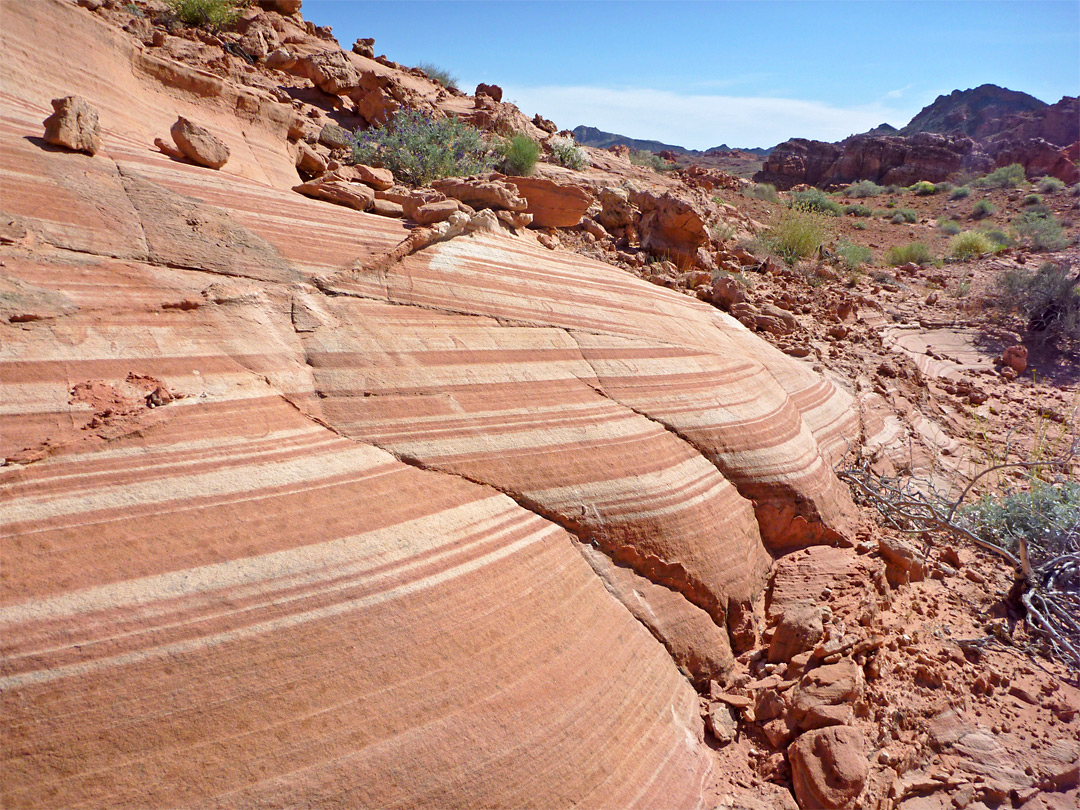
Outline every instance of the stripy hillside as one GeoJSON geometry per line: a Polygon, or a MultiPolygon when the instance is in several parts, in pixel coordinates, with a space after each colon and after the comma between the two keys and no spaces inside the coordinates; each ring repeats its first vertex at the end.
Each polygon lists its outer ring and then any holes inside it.
{"type": "MultiPolygon", "coordinates": [[[[289,99],[200,66],[198,39],[154,45],[150,30],[111,24],[112,5],[48,0],[3,6],[3,201],[0,480],[3,767],[4,806],[179,806],[698,807],[716,775],[693,685],[724,678],[738,653],[760,642],[771,553],[849,536],[853,506],[830,469],[856,424],[848,395],[710,306],[498,227],[400,252],[410,233],[404,222],[296,195],[299,120],[289,99]],[[99,112],[102,146],[93,156],[59,149],[40,138],[51,100],[77,93],[99,112]],[[180,115],[207,126],[230,150],[220,172],[153,148],[180,115]]],[[[452,107],[461,100],[364,56],[341,54],[356,76],[452,107]]],[[[301,53],[329,47],[295,16],[251,10],[301,53]]]]}

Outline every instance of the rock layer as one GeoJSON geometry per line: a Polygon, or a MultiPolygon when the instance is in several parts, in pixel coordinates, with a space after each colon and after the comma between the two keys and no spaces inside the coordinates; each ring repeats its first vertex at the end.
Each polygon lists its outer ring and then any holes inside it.
{"type": "Polygon", "coordinates": [[[6,806],[165,806],[698,807],[712,766],[696,695],[684,673],[700,683],[730,667],[732,651],[756,639],[771,549],[842,537],[850,507],[829,468],[854,421],[848,396],[708,306],[586,259],[543,250],[528,240],[482,233],[441,241],[394,221],[294,194],[296,158],[276,117],[240,121],[239,88],[163,60],[149,64],[91,14],[52,0],[5,9],[3,82],[0,136],[5,212],[25,235],[1,247],[0,434],[0,639],[0,713],[4,718],[1,802],[6,806]],[[100,111],[105,138],[95,158],[43,149],[35,141],[52,96],[82,94],[100,111]],[[178,161],[148,148],[163,121],[193,110],[234,148],[220,172],[178,161]],[[75,43],[98,43],[87,58],[117,83],[61,74],[45,52],[29,46],[58,30],[75,43]]]}

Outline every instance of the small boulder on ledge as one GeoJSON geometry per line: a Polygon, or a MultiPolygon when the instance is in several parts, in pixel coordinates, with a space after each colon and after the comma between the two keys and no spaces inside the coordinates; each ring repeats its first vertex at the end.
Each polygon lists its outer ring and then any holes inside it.
{"type": "Polygon", "coordinates": [[[200,165],[214,169],[219,169],[228,161],[230,153],[227,145],[207,130],[180,115],[171,128],[170,133],[180,152],[187,158],[200,165]]]}
{"type": "Polygon", "coordinates": [[[97,112],[85,98],[73,95],[51,100],[54,111],[43,123],[45,127],[44,140],[51,144],[93,155],[100,149],[101,145],[97,112]]]}

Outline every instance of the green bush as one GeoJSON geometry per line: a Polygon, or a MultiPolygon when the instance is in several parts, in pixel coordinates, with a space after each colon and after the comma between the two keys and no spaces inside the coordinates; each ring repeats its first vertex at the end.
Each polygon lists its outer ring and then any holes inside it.
{"type": "Polygon", "coordinates": [[[952,220],[939,220],[937,223],[937,227],[944,233],[948,235],[955,235],[961,233],[961,226],[956,222],[952,220]]]}
{"type": "Polygon", "coordinates": [[[991,227],[981,227],[980,232],[984,234],[994,245],[993,252],[999,252],[1005,248],[1012,246],[1013,241],[1006,232],[1000,229],[991,227]]]}
{"type": "Polygon", "coordinates": [[[479,131],[453,117],[437,119],[424,112],[409,109],[400,111],[388,124],[355,133],[352,162],[385,167],[391,170],[400,181],[416,185],[424,185],[438,178],[469,175],[491,170],[497,159],[479,131]]]}
{"type": "Polygon", "coordinates": [[[1049,483],[1030,476],[1030,490],[1007,493],[991,493],[969,506],[963,507],[958,512],[961,525],[982,538],[1018,554],[1020,538],[1025,538],[1032,561],[1036,564],[1069,552],[1071,539],[1080,523],[1080,483],[1073,481],[1049,483]]]}
{"type": "Polygon", "coordinates": [[[169,11],[184,23],[190,26],[201,27],[211,31],[218,31],[230,28],[239,20],[240,16],[239,4],[238,0],[168,0],[169,11]]]}
{"type": "Polygon", "coordinates": [[[935,184],[935,193],[949,193],[955,190],[956,186],[952,182],[943,181],[935,184]]]}
{"type": "Polygon", "coordinates": [[[850,185],[843,191],[847,196],[857,198],[865,198],[877,196],[884,192],[885,188],[869,180],[862,180],[858,182],[850,185]]]}
{"type": "Polygon", "coordinates": [[[853,270],[862,265],[871,263],[872,259],[872,253],[871,249],[865,246],[853,243],[845,239],[837,245],[836,253],[848,269],[853,270]]]}
{"type": "Polygon", "coordinates": [[[431,63],[424,62],[415,66],[421,70],[432,80],[446,88],[455,90],[459,89],[457,83],[457,79],[452,73],[445,69],[431,63]]]}
{"type": "Polygon", "coordinates": [[[589,160],[586,154],[575,142],[572,138],[555,136],[551,138],[548,143],[551,149],[556,162],[560,165],[580,172],[589,165],[589,160]]]}
{"type": "Polygon", "coordinates": [[[933,256],[928,247],[920,241],[901,246],[895,246],[889,249],[886,256],[887,263],[893,266],[898,266],[910,263],[923,264],[930,264],[933,260],[933,256]]]}
{"type": "Polygon", "coordinates": [[[920,196],[927,196],[935,194],[938,190],[934,184],[927,181],[920,181],[911,186],[911,191],[920,196]]]}
{"type": "Polygon", "coordinates": [[[665,160],[654,153],[646,150],[631,150],[629,157],[630,161],[635,165],[653,169],[658,172],[662,172],[669,171],[675,168],[676,164],[665,160]]]}
{"type": "Polygon", "coordinates": [[[793,208],[782,213],[777,222],[763,238],[764,246],[792,266],[796,261],[812,256],[822,245],[828,236],[828,229],[822,216],[818,213],[797,208],[793,208]]]}
{"type": "Polygon", "coordinates": [[[873,212],[869,207],[861,204],[849,204],[842,207],[842,212],[845,216],[864,217],[870,217],[873,212]]]}
{"type": "Polygon", "coordinates": [[[971,188],[966,185],[962,185],[955,188],[951,191],[949,197],[951,200],[955,200],[967,198],[971,193],[971,188]]]}
{"type": "Polygon", "coordinates": [[[1037,188],[1042,194],[1050,194],[1062,191],[1065,187],[1065,183],[1056,177],[1050,176],[1045,176],[1039,180],[1037,188]]]}
{"type": "Polygon", "coordinates": [[[1033,206],[1042,204],[1042,197],[1038,194],[1033,193],[1025,196],[1022,202],[1023,206],[1033,206]]]}
{"type": "Polygon", "coordinates": [[[966,261],[993,250],[993,243],[984,233],[976,231],[967,231],[953,236],[949,243],[949,253],[952,257],[961,261],[966,261]]]}
{"type": "Polygon", "coordinates": [[[1025,171],[1022,165],[1017,162],[1004,167],[999,168],[976,181],[976,185],[985,188],[1014,188],[1026,181],[1025,171]]]}
{"type": "Polygon", "coordinates": [[[779,201],[776,189],[774,185],[766,183],[755,183],[745,189],[744,194],[750,197],[775,203],[779,201]]]}
{"type": "Polygon", "coordinates": [[[1021,214],[1013,223],[1014,229],[1019,237],[1028,243],[1031,248],[1036,251],[1051,251],[1064,249],[1068,243],[1060,224],[1052,214],[1029,210],[1021,214]]]}
{"type": "Polygon", "coordinates": [[[908,224],[912,224],[918,221],[918,215],[917,211],[907,208],[903,208],[895,211],[892,216],[891,221],[895,224],[900,224],[904,223],[908,224]]]}
{"type": "Polygon", "coordinates": [[[1047,262],[1034,271],[1019,268],[1006,271],[996,278],[995,287],[1000,305],[1010,311],[1016,311],[1026,318],[1033,331],[1045,332],[1052,340],[1062,336],[1080,340],[1080,275],[1070,276],[1066,267],[1047,262]]]}
{"type": "Polygon", "coordinates": [[[522,176],[527,176],[532,174],[540,154],[540,145],[526,135],[518,133],[504,140],[500,147],[502,158],[500,170],[507,175],[522,176]]]}
{"type": "Polygon", "coordinates": [[[791,195],[791,207],[805,211],[809,211],[826,214],[832,216],[839,216],[841,212],[841,206],[821,190],[815,188],[811,188],[804,191],[796,192],[791,195]]]}
{"type": "Polygon", "coordinates": [[[981,219],[996,213],[996,208],[987,200],[983,199],[976,202],[972,209],[971,218],[974,219],[981,219]]]}

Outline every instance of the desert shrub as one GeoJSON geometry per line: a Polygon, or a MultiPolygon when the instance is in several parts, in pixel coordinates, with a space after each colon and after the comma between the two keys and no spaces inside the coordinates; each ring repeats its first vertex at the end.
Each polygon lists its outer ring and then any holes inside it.
{"type": "Polygon", "coordinates": [[[526,135],[518,133],[503,141],[499,146],[502,157],[500,170],[507,175],[524,176],[532,174],[540,154],[540,145],[526,135]]]}
{"type": "Polygon", "coordinates": [[[1035,271],[1021,268],[1006,271],[996,277],[995,288],[999,304],[1007,310],[1017,312],[1027,319],[1031,330],[1047,333],[1051,340],[1063,335],[1075,339],[1080,338],[1080,275],[1070,276],[1067,268],[1047,261],[1035,271]]]}
{"type": "Polygon", "coordinates": [[[716,241],[722,242],[730,239],[734,236],[736,229],[734,225],[724,222],[719,222],[712,224],[709,228],[710,236],[716,241]]]}
{"type": "Polygon", "coordinates": [[[981,219],[991,215],[996,212],[996,208],[987,200],[983,199],[976,202],[972,208],[971,219],[981,219]]]}
{"type": "Polygon", "coordinates": [[[966,261],[993,250],[993,243],[984,233],[977,231],[967,231],[954,236],[950,239],[948,248],[950,256],[961,261],[966,261]]]}
{"type": "Polygon", "coordinates": [[[399,180],[415,185],[424,185],[442,177],[463,176],[491,170],[497,159],[479,131],[453,117],[438,119],[418,110],[401,110],[388,124],[357,132],[354,139],[353,162],[389,168],[399,180]]]}
{"type": "Polygon", "coordinates": [[[853,222],[851,226],[855,229],[861,230],[865,230],[869,227],[865,221],[858,220],[853,222]]]}
{"type": "Polygon", "coordinates": [[[1004,231],[998,228],[988,227],[983,227],[979,230],[992,242],[994,252],[999,252],[1005,248],[1012,246],[1013,241],[1009,235],[1004,231]]]}
{"type": "Polygon", "coordinates": [[[1064,182],[1057,178],[1052,176],[1045,176],[1039,180],[1037,186],[1040,193],[1047,194],[1052,194],[1064,190],[1065,186],[1064,182]]]}
{"type": "Polygon", "coordinates": [[[899,245],[891,247],[886,255],[887,263],[894,266],[900,266],[908,263],[925,264],[932,262],[933,255],[925,244],[920,242],[913,242],[906,245],[899,245]]]}
{"type": "Polygon", "coordinates": [[[778,220],[764,237],[763,242],[766,248],[790,264],[813,255],[821,247],[828,235],[828,229],[823,218],[819,213],[796,208],[782,212],[778,220]]]}
{"type": "Polygon", "coordinates": [[[918,214],[915,210],[907,208],[903,208],[895,211],[890,220],[895,224],[903,224],[901,223],[911,224],[918,221],[918,214]]]}
{"type": "Polygon", "coordinates": [[[860,198],[865,198],[877,196],[884,192],[885,188],[869,180],[862,180],[848,186],[844,193],[849,197],[860,198]]]}
{"type": "Polygon", "coordinates": [[[767,183],[755,183],[748,187],[744,192],[747,196],[775,203],[779,200],[775,186],[767,183]]]}
{"type": "Polygon", "coordinates": [[[986,188],[1014,188],[1026,181],[1025,171],[1022,165],[1018,163],[1014,163],[1007,166],[1001,167],[977,180],[975,185],[986,188]]]}
{"type": "Polygon", "coordinates": [[[842,212],[845,216],[864,217],[868,217],[872,215],[872,210],[867,206],[860,204],[850,204],[842,207],[842,212]]]}
{"type": "Polygon", "coordinates": [[[848,269],[853,270],[862,265],[871,263],[872,259],[872,253],[871,249],[865,246],[853,243],[845,239],[840,241],[836,249],[836,253],[841,260],[848,269]]]}
{"type": "Polygon", "coordinates": [[[423,71],[429,78],[446,88],[458,90],[457,79],[450,71],[428,62],[424,62],[417,65],[416,67],[423,71]]]}
{"type": "Polygon", "coordinates": [[[791,204],[793,208],[836,216],[841,215],[841,206],[821,190],[815,188],[811,188],[804,191],[796,192],[791,195],[791,204]]]}
{"type": "Polygon", "coordinates": [[[972,530],[979,536],[1017,554],[1021,537],[1025,540],[1036,559],[1056,557],[1069,551],[1070,539],[1074,537],[1080,524],[1080,481],[1045,482],[1031,476],[1029,490],[1006,493],[991,493],[959,511],[961,525],[972,530]]]}
{"type": "Polygon", "coordinates": [[[936,224],[939,230],[948,235],[955,235],[961,233],[961,226],[956,221],[950,220],[938,220],[936,224]]]}
{"type": "Polygon", "coordinates": [[[1028,243],[1031,249],[1038,251],[1051,251],[1064,249],[1068,243],[1060,224],[1053,215],[1047,212],[1029,210],[1022,213],[1013,223],[1013,227],[1019,237],[1028,243]]]}
{"type": "Polygon", "coordinates": [[[1038,194],[1033,193],[1025,196],[1021,205],[1028,206],[1042,205],[1042,197],[1038,194]]]}
{"type": "Polygon", "coordinates": [[[955,190],[956,186],[950,182],[944,181],[935,184],[935,193],[950,193],[955,190]]]}
{"type": "Polygon", "coordinates": [[[927,196],[935,194],[938,190],[934,184],[927,181],[919,181],[910,187],[912,192],[919,196],[927,196]]]}
{"type": "Polygon", "coordinates": [[[949,197],[951,200],[955,200],[967,198],[971,193],[971,188],[966,185],[962,185],[955,188],[951,191],[949,197]]]}
{"type": "Polygon", "coordinates": [[[1068,192],[1069,196],[1076,197],[1080,197],[1080,183],[1077,183],[1070,187],[1068,192]]]}
{"type": "Polygon", "coordinates": [[[555,136],[551,138],[548,143],[555,159],[558,164],[577,171],[581,171],[589,165],[589,159],[583,150],[571,138],[555,136]]]}
{"type": "Polygon", "coordinates": [[[205,28],[211,31],[217,31],[231,28],[239,19],[240,15],[239,4],[237,0],[168,0],[168,7],[170,12],[186,25],[205,28]]]}
{"type": "Polygon", "coordinates": [[[632,150],[629,155],[630,163],[648,168],[651,168],[658,172],[670,171],[675,167],[674,163],[665,160],[655,153],[645,150],[632,150]]]}

